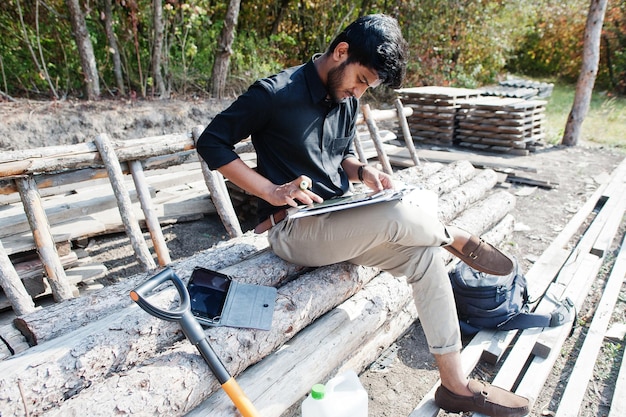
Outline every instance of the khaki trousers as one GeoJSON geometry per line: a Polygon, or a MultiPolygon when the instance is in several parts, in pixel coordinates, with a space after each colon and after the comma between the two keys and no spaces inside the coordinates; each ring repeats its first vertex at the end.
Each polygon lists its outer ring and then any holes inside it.
{"type": "Polygon", "coordinates": [[[279,257],[298,265],[315,267],[346,261],[359,265],[375,267],[388,272],[395,276],[405,276],[412,287],[414,300],[431,352],[435,354],[444,354],[461,350],[461,338],[452,290],[445,266],[441,257],[441,246],[450,244],[452,240],[444,226],[436,219],[420,208],[398,200],[313,216],[285,220],[269,230],[268,237],[271,248],[279,257]]]}

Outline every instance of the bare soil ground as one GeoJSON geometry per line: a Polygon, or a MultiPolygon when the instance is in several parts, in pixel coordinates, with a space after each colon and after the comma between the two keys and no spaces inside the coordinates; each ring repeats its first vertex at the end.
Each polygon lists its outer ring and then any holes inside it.
{"type": "MultiPolygon", "coordinates": [[[[70,102],[43,103],[37,102],[0,103],[0,145],[3,151],[90,141],[97,133],[106,132],[114,139],[131,139],[190,130],[194,125],[206,125],[229,101],[198,100],[194,101],[106,101],[94,103],[70,102]]],[[[511,165],[521,164],[536,168],[535,178],[559,184],[557,188],[549,189],[512,185],[509,191],[518,197],[513,214],[516,220],[516,232],[504,248],[520,260],[524,270],[528,270],[573,215],[600,184],[606,182],[613,169],[626,157],[622,152],[582,143],[575,147],[544,147],[527,157],[510,157],[511,165]]],[[[406,417],[437,379],[438,375],[418,322],[396,342],[397,349],[388,361],[381,361],[361,374],[361,379],[370,396],[370,416],[406,417]]],[[[599,298],[603,284],[602,275],[597,281],[579,317],[579,323],[563,348],[561,356],[532,412],[532,416],[551,416],[556,408],[599,298]]],[[[586,394],[580,415],[587,417],[607,416],[614,385],[624,349],[623,342],[619,343],[606,342],[586,394]]],[[[228,237],[217,216],[207,216],[201,220],[165,226],[164,231],[173,260],[188,257],[228,237]]],[[[104,284],[123,279],[139,271],[126,237],[121,234],[92,239],[87,247],[91,257],[110,268],[104,284]]],[[[611,323],[624,323],[626,315],[626,290],[623,286],[611,323]]],[[[492,366],[480,364],[474,376],[488,378],[496,371],[492,366]]],[[[624,221],[614,247],[616,251],[624,234],[624,221]]],[[[614,254],[608,256],[604,274],[608,275],[614,254]]],[[[244,228],[254,227],[252,219],[244,219],[244,228]]]]}

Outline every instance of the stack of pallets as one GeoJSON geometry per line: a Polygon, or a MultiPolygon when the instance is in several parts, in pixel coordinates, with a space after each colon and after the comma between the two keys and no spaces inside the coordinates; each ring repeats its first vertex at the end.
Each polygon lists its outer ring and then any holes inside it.
{"type": "Polygon", "coordinates": [[[455,144],[472,149],[496,152],[503,152],[523,155],[528,154],[537,143],[544,139],[545,135],[544,125],[546,101],[542,100],[526,100],[518,98],[478,97],[465,100],[458,100],[459,107],[456,114],[457,126],[455,133],[455,144]]]}
{"type": "Polygon", "coordinates": [[[459,107],[459,101],[479,97],[482,92],[478,90],[446,87],[429,86],[423,87],[404,88],[397,91],[400,99],[404,105],[413,108],[413,114],[407,120],[413,140],[425,143],[436,144],[447,146],[451,146],[453,142],[455,133],[456,114],[459,107]]]}

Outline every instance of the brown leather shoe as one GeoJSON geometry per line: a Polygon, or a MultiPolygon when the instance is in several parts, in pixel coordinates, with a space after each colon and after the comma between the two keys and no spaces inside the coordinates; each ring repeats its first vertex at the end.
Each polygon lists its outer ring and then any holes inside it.
{"type": "Polygon", "coordinates": [[[529,403],[528,399],[498,387],[493,386],[485,382],[476,380],[470,380],[468,387],[474,394],[473,396],[462,396],[454,394],[442,385],[439,386],[435,394],[435,402],[440,408],[452,413],[469,412],[478,412],[493,417],[519,417],[526,416],[529,412],[529,403]]]}
{"type": "Polygon", "coordinates": [[[493,275],[507,275],[512,272],[514,265],[512,260],[506,255],[495,247],[476,236],[471,235],[463,247],[462,252],[449,245],[443,247],[471,267],[481,272],[493,275]]]}

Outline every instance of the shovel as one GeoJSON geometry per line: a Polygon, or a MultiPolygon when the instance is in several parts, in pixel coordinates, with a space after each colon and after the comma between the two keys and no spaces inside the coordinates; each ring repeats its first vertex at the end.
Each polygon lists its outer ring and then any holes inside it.
{"type": "Polygon", "coordinates": [[[191,312],[189,293],[181,280],[170,268],[166,268],[130,292],[130,296],[143,310],[156,317],[168,321],[174,321],[180,324],[185,335],[197,348],[223,389],[230,398],[243,417],[260,417],[260,415],[233,377],[229,373],[210,345],[202,327],[191,312]],[[156,307],[148,302],[145,297],[153,290],[162,284],[170,279],[178,291],[180,299],[180,304],[176,310],[164,310],[156,307]]]}

